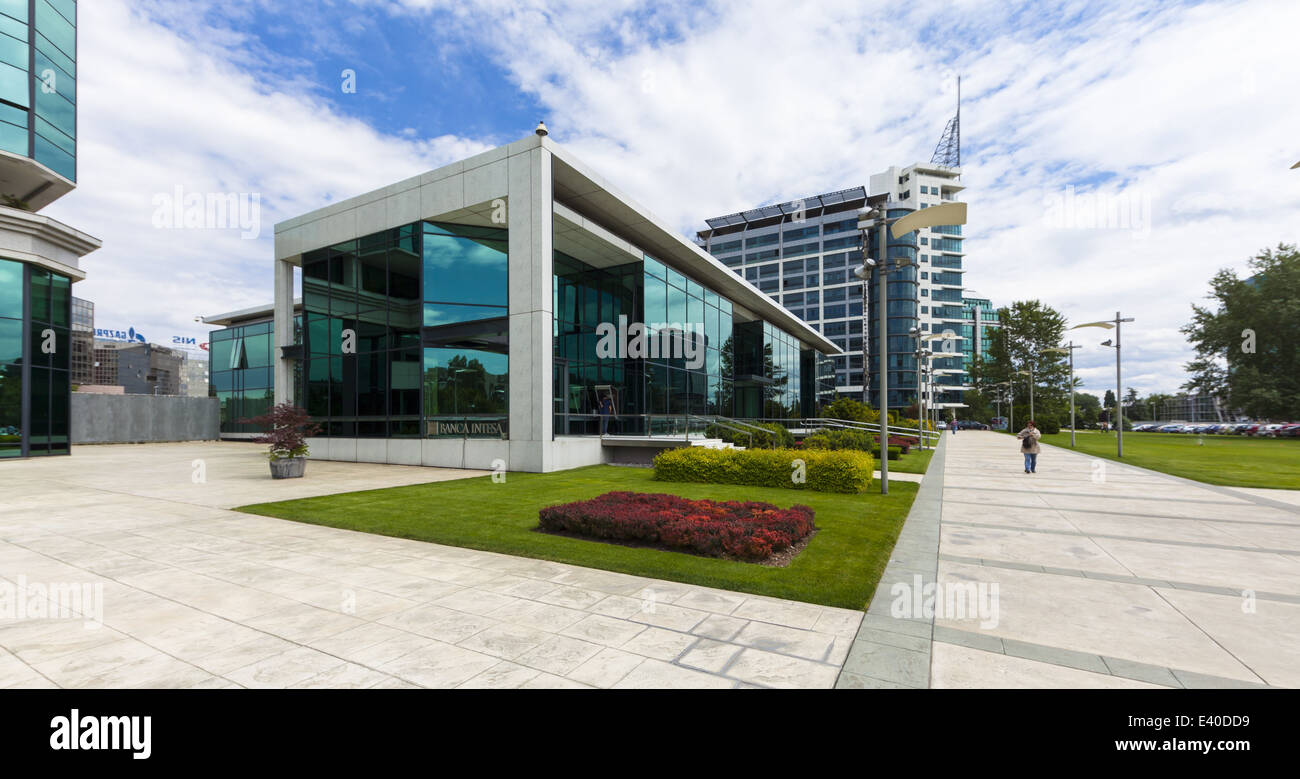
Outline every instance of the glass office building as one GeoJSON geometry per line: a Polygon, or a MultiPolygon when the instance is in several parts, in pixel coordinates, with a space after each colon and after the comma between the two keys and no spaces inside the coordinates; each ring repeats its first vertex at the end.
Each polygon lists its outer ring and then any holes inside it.
{"type": "Polygon", "coordinates": [[[1001,326],[999,313],[991,300],[968,294],[963,299],[963,313],[961,329],[962,367],[965,371],[969,371],[976,357],[987,360],[992,333],[1001,326]]]}
{"type": "MultiPolygon", "coordinates": [[[[423,221],[303,254],[303,329],[294,336],[301,345],[301,385],[294,389],[327,438],[509,438],[508,231],[500,228],[423,221]]],[[[555,250],[553,268],[554,434],[594,435],[600,432],[599,404],[606,394],[614,400],[618,434],[644,434],[666,428],[667,421],[653,417],[714,416],[791,419],[814,413],[819,388],[824,398],[832,390],[824,375],[821,383],[801,381],[804,360],[815,367],[822,353],[801,348],[796,338],[765,321],[748,321],[734,327],[732,301],[647,254],[639,261],[602,269],[555,250]],[[645,336],[663,347],[645,356],[601,352],[599,325],[618,321],[646,323],[645,336]]],[[[237,325],[212,333],[213,387],[222,404],[222,432],[253,432],[236,420],[265,410],[271,403],[271,320],[237,325]]]]}
{"type": "MultiPolygon", "coordinates": [[[[269,410],[273,399],[272,366],[272,324],[269,315],[258,321],[239,324],[212,332],[209,340],[208,395],[219,399],[221,433],[238,433],[255,434],[259,432],[256,427],[240,420],[258,416],[269,410]]],[[[300,328],[300,319],[295,319],[296,330],[300,328]]],[[[299,391],[295,397],[300,403],[301,395],[299,391]]]]}
{"type": "Polygon", "coordinates": [[[616,438],[647,437],[715,417],[794,418],[811,413],[831,389],[828,356],[837,348],[782,307],[620,195],[547,137],[533,137],[276,225],[276,280],[271,353],[274,400],[285,403],[297,395],[323,429],[312,445],[313,458],[544,471],[607,461],[618,441],[601,438],[600,406],[606,397],[614,402],[616,438]],[[293,335],[290,317],[298,279],[301,283],[302,337],[293,335]]]}
{"type": "Polygon", "coordinates": [[[0,259],[0,458],[65,454],[69,453],[71,278],[32,265],[0,259]]]}
{"type": "Polygon", "coordinates": [[[34,160],[70,183],[76,182],[77,87],[76,76],[77,4],[75,0],[0,0],[0,150],[34,160]]]}
{"type": "MultiPolygon", "coordinates": [[[[706,220],[707,228],[697,233],[697,244],[834,342],[843,353],[832,358],[835,392],[879,406],[877,309],[878,293],[873,282],[866,284],[868,328],[865,343],[863,337],[863,283],[853,276],[853,269],[862,263],[862,233],[857,229],[858,212],[866,206],[868,194],[885,196],[890,218],[956,199],[961,190],[960,169],[920,164],[902,168],[890,168],[871,177],[870,185],[817,195],[706,220]]],[[[888,240],[887,327],[889,405],[896,409],[917,402],[916,339],[908,334],[914,326],[924,335],[957,332],[962,322],[963,252],[961,226],[936,226],[888,240]],[[912,266],[893,269],[898,259],[906,259],[912,266]]],[[[960,393],[966,384],[960,352],[936,355],[931,364],[936,370],[936,395],[929,400],[941,406],[961,405],[960,393]]],[[[879,246],[877,232],[868,230],[869,256],[875,257],[879,246]]]]}
{"type": "Polygon", "coordinates": [[[99,241],[59,222],[32,214],[76,187],[76,0],[0,0],[0,459],[70,453],[69,422],[74,358],[79,381],[87,376],[90,347],[82,321],[74,321],[72,285],[85,277],[78,260],[101,245],[99,241]]]}

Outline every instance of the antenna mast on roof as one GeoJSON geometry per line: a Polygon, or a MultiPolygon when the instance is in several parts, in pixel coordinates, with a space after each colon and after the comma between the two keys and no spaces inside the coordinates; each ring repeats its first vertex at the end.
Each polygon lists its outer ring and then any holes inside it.
{"type": "Polygon", "coordinates": [[[957,113],[948,123],[942,137],[933,154],[931,163],[952,167],[960,167],[961,159],[960,116],[961,92],[961,77],[958,75],[957,90],[957,113]]]}

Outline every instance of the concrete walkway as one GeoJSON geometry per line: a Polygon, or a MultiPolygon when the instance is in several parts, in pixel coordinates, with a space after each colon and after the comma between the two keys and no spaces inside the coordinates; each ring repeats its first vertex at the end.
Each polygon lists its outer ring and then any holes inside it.
{"type": "Polygon", "coordinates": [[[1300,686],[1300,512],[1281,495],[1209,486],[1044,445],[1036,474],[1026,475],[1016,441],[1001,433],[967,431],[947,439],[933,466],[849,658],[840,687],[1143,687],[1300,686]],[[893,586],[936,581],[940,605],[928,615],[913,613],[923,600],[906,587],[890,593],[893,586]]]}
{"type": "Polygon", "coordinates": [[[258,502],[483,475],[474,471],[312,461],[305,480],[272,481],[260,446],[234,443],[75,447],[73,456],[0,463],[0,687],[830,687],[863,617],[855,612],[541,561],[241,514],[228,508],[258,502]],[[57,601],[73,607],[71,617],[54,613],[57,601]],[[18,600],[23,613],[6,613],[18,600]]]}

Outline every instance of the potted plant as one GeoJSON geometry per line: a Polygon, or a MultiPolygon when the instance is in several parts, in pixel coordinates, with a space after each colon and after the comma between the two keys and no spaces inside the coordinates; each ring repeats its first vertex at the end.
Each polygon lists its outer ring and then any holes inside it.
{"type": "Polygon", "coordinates": [[[241,423],[252,424],[267,430],[266,434],[254,440],[258,443],[269,444],[268,456],[272,478],[277,479],[304,477],[306,460],[309,450],[305,439],[319,432],[321,426],[312,421],[306,410],[289,403],[275,404],[265,414],[249,419],[241,419],[241,423]]]}

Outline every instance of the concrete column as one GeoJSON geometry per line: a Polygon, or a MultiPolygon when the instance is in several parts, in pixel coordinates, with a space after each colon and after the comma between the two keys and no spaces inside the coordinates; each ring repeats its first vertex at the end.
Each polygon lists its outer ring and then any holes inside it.
{"type": "Polygon", "coordinates": [[[555,467],[552,454],[553,318],[552,282],[553,274],[553,241],[552,155],[542,145],[508,156],[509,300],[509,373],[510,469],[545,473],[555,467]]]}
{"type": "Polygon", "coordinates": [[[281,346],[290,346],[294,344],[294,265],[286,260],[276,259],[274,267],[274,307],[273,340],[275,351],[273,356],[274,374],[274,400],[276,404],[294,402],[293,372],[294,362],[281,357],[281,346]]]}

